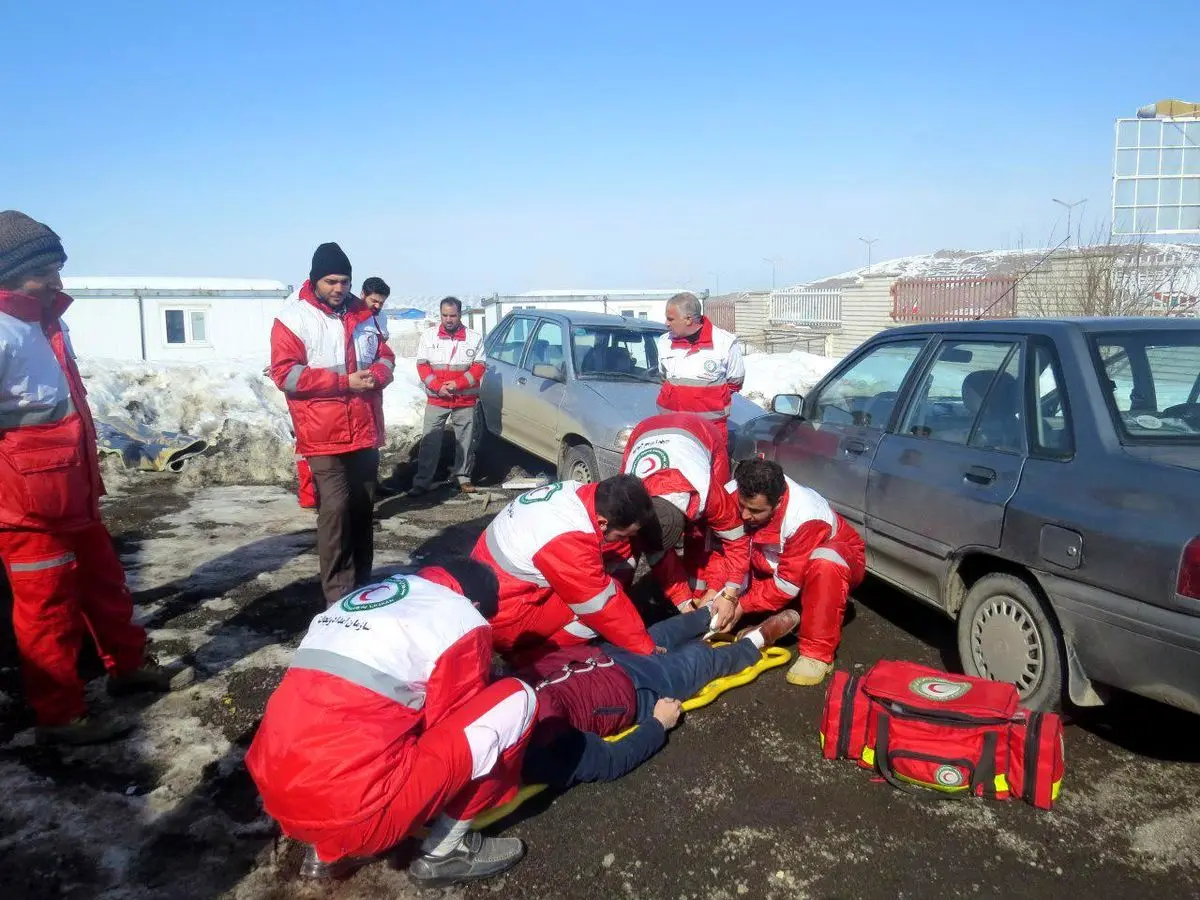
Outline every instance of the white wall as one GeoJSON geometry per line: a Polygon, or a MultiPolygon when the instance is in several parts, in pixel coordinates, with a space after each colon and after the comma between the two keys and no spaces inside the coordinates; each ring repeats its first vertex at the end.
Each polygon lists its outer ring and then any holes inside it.
{"type": "MultiPolygon", "coordinates": [[[[285,301],[281,298],[197,296],[164,298],[144,297],[143,302],[146,359],[150,361],[180,361],[191,362],[217,358],[249,357],[266,359],[269,355],[270,330],[275,315],[285,301]],[[205,313],[205,341],[192,344],[167,344],[165,313],[167,309],[200,310],[205,313]]],[[[141,339],[138,326],[138,300],[133,296],[88,297],[78,297],[65,316],[77,356],[141,360],[141,339]]]]}
{"type": "Polygon", "coordinates": [[[841,357],[846,355],[865,341],[884,330],[895,326],[896,322],[892,318],[893,303],[890,290],[895,278],[891,276],[865,276],[859,283],[842,289],[842,328],[833,334],[827,343],[833,356],[841,357]]]}
{"type": "Polygon", "coordinates": [[[532,297],[503,298],[498,304],[491,304],[485,307],[486,330],[490,332],[504,316],[515,309],[533,308],[551,311],[573,311],[617,315],[632,311],[633,317],[645,317],[649,322],[665,323],[665,300],[633,300],[611,299],[606,302],[601,299],[584,299],[564,301],[532,297]]]}

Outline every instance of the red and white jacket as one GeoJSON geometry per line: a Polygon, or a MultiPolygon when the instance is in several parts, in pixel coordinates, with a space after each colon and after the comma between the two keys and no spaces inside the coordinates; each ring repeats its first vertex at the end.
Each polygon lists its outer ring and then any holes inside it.
{"type": "Polygon", "coordinates": [[[359,298],[351,297],[337,312],[322,304],[306,280],[295,300],[289,301],[275,318],[271,334],[271,378],[286,395],[296,437],[296,453],[305,456],[333,455],[382,446],[385,437],[381,390],[393,381],[394,356],[375,317],[359,298]],[[361,393],[349,390],[349,374],[364,370],[372,372],[378,388],[361,393]]]}
{"type": "Polygon", "coordinates": [[[441,326],[428,329],[422,334],[417,351],[417,371],[427,394],[428,404],[439,407],[453,409],[474,406],[478,399],[480,386],[485,369],[479,333],[462,326],[451,336],[441,326]],[[448,398],[440,397],[437,392],[448,384],[453,385],[455,392],[448,398]]]}
{"type": "MultiPolygon", "coordinates": [[[[815,559],[826,558],[847,565],[835,549],[823,546],[831,542],[863,543],[860,536],[830,505],[819,493],[786,478],[786,490],[770,522],[749,532],[751,574],[756,588],[745,592],[740,601],[745,612],[763,612],[779,610],[791,604],[800,593],[808,567],[815,559]]],[[[707,572],[709,579],[727,577],[722,561],[714,557],[707,572]]],[[[724,488],[732,498],[736,496],[737,483],[731,480],[724,488]]]]}
{"type": "Polygon", "coordinates": [[[19,292],[0,291],[0,528],[56,532],[78,530],[99,521],[99,499],[104,493],[98,462],[95,429],[62,315],[73,300],[61,292],[48,310],[35,298],[19,292]]]}
{"type": "Polygon", "coordinates": [[[492,649],[489,625],[443,569],[423,568],[416,576],[394,577],[351,594],[313,619],[284,677],[267,704],[264,718],[246,757],[247,766],[262,795],[266,811],[293,836],[324,834],[332,827],[366,820],[392,798],[395,784],[407,777],[417,738],[481,691],[488,684],[492,649]]]}
{"type": "Polygon", "coordinates": [[[701,329],[695,340],[673,338],[669,331],[657,337],[657,353],[664,382],[657,401],[660,412],[692,412],[720,422],[728,417],[733,393],[741,389],[745,376],[743,359],[736,335],[713,326],[708,317],[703,317],[701,329]]]}
{"type": "MultiPolygon", "coordinates": [[[[735,497],[724,491],[723,486],[730,476],[729,460],[723,436],[705,419],[695,414],[672,413],[653,416],[642,421],[633,431],[623,455],[622,472],[640,477],[652,497],[662,497],[680,510],[691,524],[706,524],[718,541],[716,551],[723,557],[728,586],[739,591],[748,573],[750,546],[735,497]]],[[[660,557],[656,555],[647,559],[668,597],[677,604],[692,597],[687,583],[687,574],[671,552],[660,557]]]]}
{"type": "Polygon", "coordinates": [[[621,585],[606,572],[603,559],[604,538],[596,517],[595,500],[597,485],[565,481],[532,490],[514,499],[494,518],[476,544],[472,556],[497,568],[500,582],[500,609],[493,621],[498,630],[506,620],[519,617],[519,607],[544,603],[557,595],[578,618],[580,622],[614,644],[637,653],[650,653],[655,646],[642,620],[621,585]]]}

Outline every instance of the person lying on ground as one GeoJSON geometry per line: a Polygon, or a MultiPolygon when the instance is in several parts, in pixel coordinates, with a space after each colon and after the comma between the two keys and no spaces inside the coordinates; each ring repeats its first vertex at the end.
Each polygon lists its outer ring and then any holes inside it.
{"type": "Polygon", "coordinates": [[[723,430],[697,414],[679,412],[652,416],[642,421],[633,431],[623,456],[622,471],[640,477],[658,507],[665,503],[676,507],[686,519],[686,528],[677,553],[647,554],[636,538],[606,549],[606,565],[629,587],[640,555],[646,555],[654,577],[666,596],[681,612],[690,610],[711,600],[719,588],[735,600],[749,569],[749,543],[736,501],[723,489],[731,473],[723,430]],[[710,553],[723,556],[721,570],[727,574],[728,582],[709,589],[702,576],[710,553]]]}
{"type": "Polygon", "coordinates": [[[309,844],[306,875],[325,876],[340,874],[391,848],[437,817],[408,873],[416,884],[430,887],[488,878],[511,868],[524,856],[524,846],[519,839],[486,837],[468,830],[474,816],[511,798],[518,788],[522,757],[535,719],[536,695],[528,685],[511,677],[488,683],[493,644],[487,620],[497,611],[498,584],[492,570],[469,559],[455,559],[358,589],[313,619],[283,679],[269,701],[261,724],[246,757],[246,765],[263,798],[264,807],[288,837],[309,844]]]}
{"type": "MultiPolygon", "coordinates": [[[[737,500],[751,540],[751,571],[747,589],[737,601],[719,597],[714,604],[717,626],[723,630],[733,627],[744,614],[761,614],[799,605],[799,656],[786,675],[789,682],[799,685],[819,685],[829,673],[841,638],[843,618],[850,591],[862,581],[865,573],[865,544],[857,532],[816,492],[787,478],[777,462],[759,459],[741,461],[727,489],[737,500]]],[[[708,578],[720,581],[727,577],[720,559],[714,556],[706,573],[708,578]]]]}
{"type": "Polygon", "coordinates": [[[633,537],[643,528],[656,529],[650,498],[643,483],[632,475],[620,475],[589,485],[567,480],[537,488],[514,499],[493,519],[472,550],[472,557],[495,570],[500,584],[499,611],[491,623],[495,650],[516,666],[559,647],[585,643],[599,636],[622,648],[641,654],[654,652],[654,643],[623,587],[605,571],[603,561],[604,546],[633,537]]]}
{"type": "Polygon", "coordinates": [[[533,686],[538,698],[537,719],[521,773],[525,783],[545,783],[560,790],[580,782],[603,782],[620,778],[653,756],[665,744],[667,732],[679,722],[682,700],[690,698],[715,679],[739,672],[760,660],[760,651],[795,629],[800,617],[796,610],[783,610],[746,632],[728,646],[711,646],[700,638],[709,628],[711,613],[707,607],[656,623],[648,632],[666,654],[635,655],[609,645],[571,647],[555,651],[516,673],[516,677],[533,686]],[[603,739],[637,724],[636,732],[612,743],[603,739]]]}

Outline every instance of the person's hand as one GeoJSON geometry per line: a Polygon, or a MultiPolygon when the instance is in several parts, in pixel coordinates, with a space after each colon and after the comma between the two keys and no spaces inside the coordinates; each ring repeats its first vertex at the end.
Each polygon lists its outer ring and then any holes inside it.
{"type": "Polygon", "coordinates": [[[666,730],[670,730],[678,724],[682,711],[682,703],[678,700],[671,698],[661,698],[656,702],[653,712],[653,717],[660,722],[666,730]]]}
{"type": "Polygon", "coordinates": [[[375,389],[376,383],[374,376],[368,371],[360,371],[349,374],[348,378],[349,386],[350,390],[358,392],[366,391],[375,389]]]}
{"type": "Polygon", "coordinates": [[[452,386],[448,384],[441,386],[437,393],[437,396],[444,399],[451,399],[453,392],[452,386]]]}
{"type": "Polygon", "coordinates": [[[653,655],[665,655],[669,652],[666,647],[659,646],[655,646],[652,652],[653,655]]]}
{"type": "Polygon", "coordinates": [[[457,390],[456,386],[452,383],[445,384],[443,389],[451,396],[455,394],[457,390]]]}
{"type": "Polygon", "coordinates": [[[743,613],[740,603],[731,598],[726,594],[722,593],[717,595],[713,608],[715,623],[715,630],[722,633],[730,631],[742,617],[743,613]]]}
{"type": "Polygon", "coordinates": [[[695,601],[695,608],[699,609],[711,602],[718,596],[718,592],[714,589],[708,589],[699,599],[695,601]]]}

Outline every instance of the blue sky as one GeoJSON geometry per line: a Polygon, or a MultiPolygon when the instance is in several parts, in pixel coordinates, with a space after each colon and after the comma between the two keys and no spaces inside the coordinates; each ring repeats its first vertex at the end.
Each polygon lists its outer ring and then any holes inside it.
{"type": "Polygon", "coordinates": [[[0,78],[6,134],[0,142],[0,208],[16,207],[52,225],[68,243],[68,274],[162,274],[272,277],[299,284],[317,242],[337,239],[352,257],[356,279],[382,274],[400,295],[580,288],[769,287],[774,256],[779,285],[831,274],[866,262],[859,236],[876,237],[875,259],[946,249],[1042,245],[1065,230],[1063,211],[1050,200],[1087,198],[1084,232],[1108,217],[1114,119],[1164,97],[1200,100],[1194,0],[1137,3],[1075,2],[809,4],[805,3],[265,2],[41,2],[0,7],[0,78]]]}

